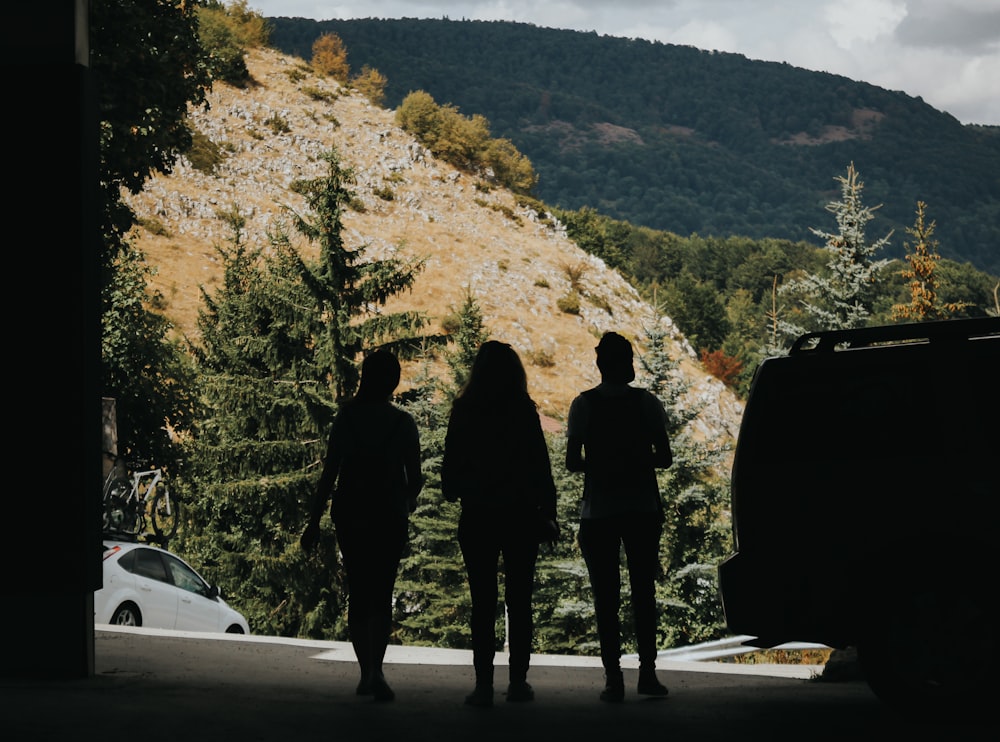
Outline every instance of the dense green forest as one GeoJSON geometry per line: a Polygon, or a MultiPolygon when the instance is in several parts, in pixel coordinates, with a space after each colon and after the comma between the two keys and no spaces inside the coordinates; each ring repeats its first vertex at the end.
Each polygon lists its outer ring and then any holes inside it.
{"type": "MultiPolygon", "coordinates": [[[[911,222],[917,201],[924,201],[937,222],[941,256],[1000,275],[1000,127],[965,126],[917,98],[839,76],[688,47],[539,27],[524,23],[409,19],[324,20],[268,18],[271,46],[308,60],[313,42],[321,33],[335,32],[345,44],[351,69],[375,68],[386,77],[384,105],[394,109],[411,91],[424,90],[437,101],[489,119],[493,135],[510,139],[530,160],[539,177],[535,195],[544,202],[568,211],[589,207],[613,219],[677,234],[723,239],[736,235],[757,239],[812,240],[810,228],[821,226],[823,205],[837,195],[834,178],[852,162],[865,177],[867,202],[881,205],[880,222],[899,236],[911,222]]],[[[901,239],[886,245],[886,257],[903,257],[901,239]]]]}

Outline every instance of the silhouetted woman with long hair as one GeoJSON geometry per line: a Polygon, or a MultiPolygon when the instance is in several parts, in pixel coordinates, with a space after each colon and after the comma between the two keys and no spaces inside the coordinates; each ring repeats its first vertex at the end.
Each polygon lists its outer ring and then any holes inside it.
{"type": "Polygon", "coordinates": [[[518,355],[509,344],[489,340],[481,346],[474,361],[467,384],[453,403],[446,438],[441,477],[444,499],[461,502],[458,537],[468,577],[472,607],[471,628],[476,684],[465,703],[475,706],[492,706],[494,659],[497,650],[498,572],[502,556],[508,625],[509,665],[508,702],[533,701],[534,692],[527,679],[532,642],[532,596],[539,545],[539,522],[548,523],[556,537],[556,494],[548,451],[535,402],[528,393],[526,373],[518,355]]]}
{"type": "Polygon", "coordinates": [[[413,512],[423,482],[420,465],[420,445],[418,431],[412,416],[390,402],[401,377],[399,360],[389,351],[375,351],[364,358],[358,393],[340,407],[335,418],[329,440],[324,466],[312,505],[309,522],[300,540],[303,548],[310,551],[319,539],[321,517],[331,499],[331,512],[347,578],[348,594],[348,629],[362,674],[356,694],[373,696],[376,701],[391,701],[396,697],[384,678],[382,666],[391,631],[392,599],[397,572],[408,541],[409,514],[413,512]]]}

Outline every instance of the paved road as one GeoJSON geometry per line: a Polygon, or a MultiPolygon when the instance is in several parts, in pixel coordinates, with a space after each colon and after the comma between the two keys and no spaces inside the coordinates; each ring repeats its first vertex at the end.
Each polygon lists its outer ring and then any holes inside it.
{"type": "MultiPolygon", "coordinates": [[[[596,700],[604,679],[591,658],[537,658],[528,677],[537,691],[535,703],[505,704],[500,683],[493,709],[472,709],[461,702],[473,683],[470,654],[458,651],[390,649],[386,675],[397,694],[396,702],[382,704],[354,695],[356,670],[349,644],[98,628],[96,640],[94,677],[74,680],[0,680],[0,727],[7,742],[40,742],[72,740],[137,740],[143,742],[230,742],[310,740],[429,742],[471,741],[544,742],[634,739],[639,740],[869,740],[895,738],[994,740],[997,729],[958,725],[939,730],[901,720],[882,706],[861,681],[821,682],[803,677],[801,670],[781,674],[769,667],[749,673],[713,663],[664,663],[660,675],[671,689],[668,699],[646,699],[631,693],[638,672],[626,665],[626,703],[611,706],[596,700]]],[[[497,681],[504,679],[505,668],[498,666],[497,681]]]]}

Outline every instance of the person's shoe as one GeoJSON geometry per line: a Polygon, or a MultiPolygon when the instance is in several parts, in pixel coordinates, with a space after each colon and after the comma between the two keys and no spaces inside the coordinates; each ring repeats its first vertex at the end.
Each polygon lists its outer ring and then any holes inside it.
{"type": "Polygon", "coordinates": [[[605,675],[606,681],[605,687],[600,696],[600,700],[604,702],[613,703],[619,703],[624,701],[624,683],[622,674],[619,670],[617,673],[609,673],[605,675]]]}
{"type": "Polygon", "coordinates": [[[534,692],[532,686],[526,681],[513,681],[508,686],[506,697],[507,702],[528,702],[534,700],[534,692]]]}
{"type": "Polygon", "coordinates": [[[656,676],[655,671],[640,670],[637,688],[637,692],[641,695],[660,697],[664,697],[668,695],[668,688],[660,682],[656,676]]]}
{"type": "Polygon", "coordinates": [[[356,689],[356,695],[361,696],[367,696],[373,694],[373,690],[371,681],[362,679],[359,683],[356,689]]]}
{"type": "Polygon", "coordinates": [[[465,697],[465,704],[476,707],[492,707],[493,703],[493,687],[491,686],[477,684],[473,692],[465,697]]]}
{"type": "Polygon", "coordinates": [[[372,693],[375,701],[382,702],[388,702],[395,700],[395,694],[383,676],[377,676],[372,682],[372,693]]]}

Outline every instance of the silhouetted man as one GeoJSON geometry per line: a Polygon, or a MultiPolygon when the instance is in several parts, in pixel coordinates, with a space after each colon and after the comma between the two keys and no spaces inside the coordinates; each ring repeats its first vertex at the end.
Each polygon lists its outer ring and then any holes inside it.
{"type": "Polygon", "coordinates": [[[655,469],[669,467],[672,461],[663,403],[646,389],[629,386],[635,377],[632,346],[626,338],[611,331],[603,336],[596,348],[596,361],[602,380],[599,385],[578,395],[571,404],[568,420],[566,466],[569,471],[585,473],[578,541],[588,569],[594,598],[598,633],[606,682],[600,698],[608,703],[624,701],[624,681],[620,665],[621,641],[619,610],[621,597],[620,550],[625,547],[640,664],[638,694],[665,697],[668,691],[655,674],[657,617],[654,586],[659,569],[659,547],[664,517],[655,469]]]}

